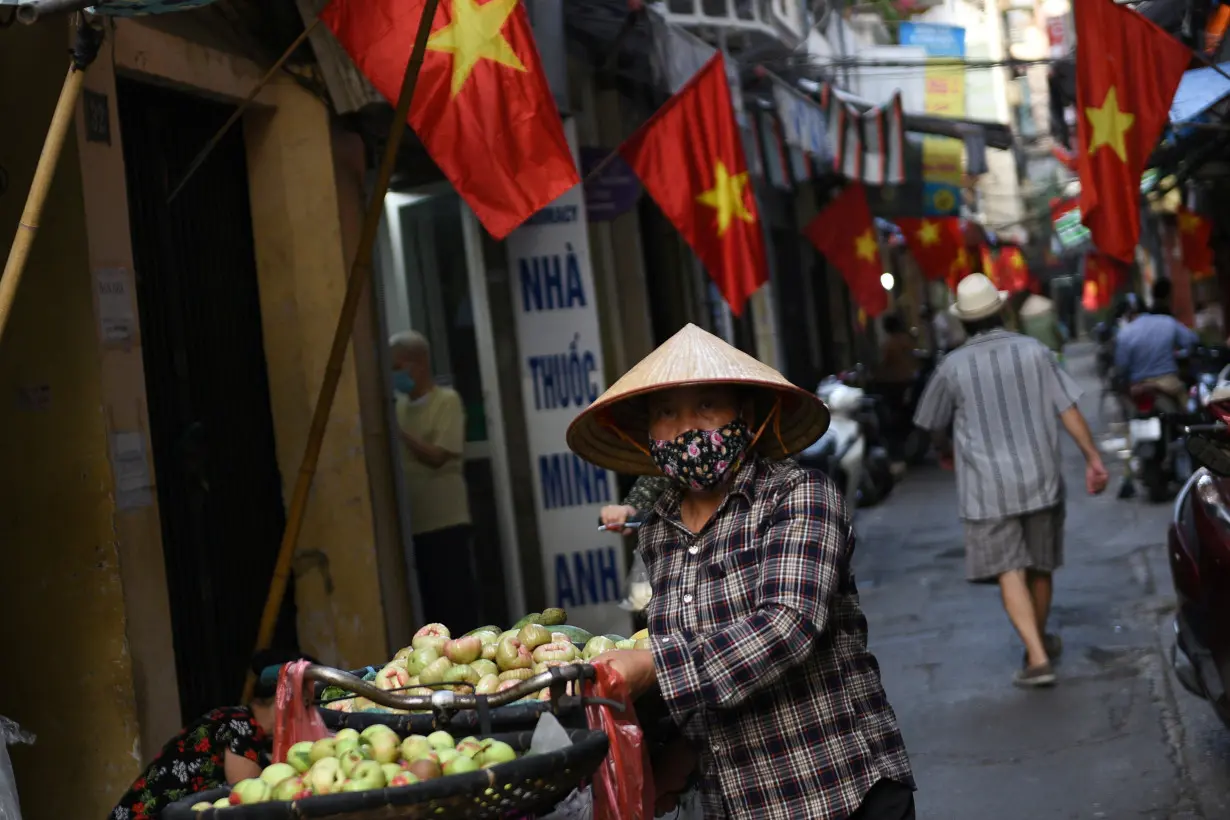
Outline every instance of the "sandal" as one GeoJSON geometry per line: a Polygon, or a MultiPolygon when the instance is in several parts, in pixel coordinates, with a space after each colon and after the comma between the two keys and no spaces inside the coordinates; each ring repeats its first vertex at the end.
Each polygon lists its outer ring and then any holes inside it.
{"type": "MultiPolygon", "coordinates": [[[[1053,662],[1061,656],[1063,651],[1063,643],[1061,637],[1056,634],[1046,633],[1043,637],[1044,650],[1046,651],[1049,661],[1053,662]]],[[[1023,653],[1022,662],[1022,666],[1028,666],[1028,655],[1027,651],[1023,653]]]]}
{"type": "Polygon", "coordinates": [[[1050,662],[1031,667],[1027,666],[1021,669],[1015,674],[1013,682],[1016,686],[1024,688],[1033,688],[1048,687],[1056,684],[1056,676],[1050,662]]]}

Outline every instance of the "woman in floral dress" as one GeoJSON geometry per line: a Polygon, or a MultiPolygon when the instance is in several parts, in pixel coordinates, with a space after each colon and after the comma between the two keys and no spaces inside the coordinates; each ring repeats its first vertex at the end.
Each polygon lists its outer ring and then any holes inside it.
{"type": "MultiPolygon", "coordinates": [[[[257,682],[253,699],[249,706],[217,708],[195,720],[167,743],[145,771],[131,786],[110,814],[110,820],[151,820],[160,816],[167,806],[191,795],[258,776],[262,768],[270,763],[274,722],[274,688],[257,682]]],[[[252,670],[257,675],[268,666],[289,662],[304,656],[295,653],[265,651],[257,654],[252,663],[252,670]]]]}

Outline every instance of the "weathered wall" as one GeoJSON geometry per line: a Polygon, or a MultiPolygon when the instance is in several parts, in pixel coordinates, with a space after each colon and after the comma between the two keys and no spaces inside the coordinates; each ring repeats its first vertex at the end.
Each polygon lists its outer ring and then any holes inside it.
{"type": "MultiPolygon", "coordinates": [[[[325,105],[285,77],[270,84],[266,96],[276,109],[255,111],[245,117],[254,230],[272,408],[277,432],[278,457],[289,503],[345,291],[347,267],[341,227],[333,142],[325,105]]],[[[305,649],[323,661],[353,667],[380,661],[389,651],[377,553],[353,348],[348,351],[323,447],[300,541],[296,572],[300,640],[305,649]]],[[[374,357],[371,346],[364,346],[360,355],[374,357]]]]}
{"type": "MultiPolygon", "coordinates": [[[[12,749],[25,818],[33,820],[105,816],[138,769],[139,746],[132,666],[125,639],[125,612],[102,383],[100,349],[94,315],[81,174],[75,134],[70,134],[47,203],[6,336],[0,344],[0,431],[0,646],[5,674],[0,675],[0,711],[39,735],[36,746],[12,749]],[[63,784],[66,749],[74,761],[71,789],[63,784]]],[[[10,80],[0,84],[0,166],[7,172],[8,186],[0,195],[0,249],[7,254],[67,67],[65,26],[49,23],[0,29],[0,76],[10,80]]]]}

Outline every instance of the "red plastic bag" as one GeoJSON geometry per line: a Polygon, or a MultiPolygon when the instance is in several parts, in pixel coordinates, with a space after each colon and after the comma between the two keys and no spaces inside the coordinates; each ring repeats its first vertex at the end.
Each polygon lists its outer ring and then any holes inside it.
{"type": "Polygon", "coordinates": [[[605,731],[609,740],[609,751],[593,778],[594,820],[653,820],[655,789],[647,745],[633,707],[626,682],[618,672],[606,664],[596,664],[595,696],[625,704],[623,713],[604,705],[586,706],[589,727],[605,731]]]}
{"type": "Polygon", "coordinates": [[[285,665],[280,669],[275,702],[275,724],[273,762],[286,762],[288,751],[294,744],[303,741],[314,741],[331,736],[313,702],[312,682],[304,680],[304,670],[310,665],[310,661],[300,660],[285,665]]]}

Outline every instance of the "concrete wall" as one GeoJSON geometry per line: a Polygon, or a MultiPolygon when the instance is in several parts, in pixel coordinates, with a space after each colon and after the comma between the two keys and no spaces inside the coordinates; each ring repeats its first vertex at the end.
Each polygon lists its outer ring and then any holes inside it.
{"type": "MultiPolygon", "coordinates": [[[[26,820],[104,816],[138,770],[140,745],[133,682],[136,662],[126,642],[125,572],[108,450],[108,415],[103,395],[104,363],[95,322],[77,137],[70,134],[40,222],[29,263],[0,352],[0,574],[0,644],[4,673],[0,678],[0,712],[39,735],[35,747],[14,747],[12,753],[26,820]],[[71,787],[65,788],[66,753],[73,771],[71,787]]],[[[9,182],[0,197],[0,248],[7,254],[67,67],[67,28],[48,23],[0,30],[0,114],[0,161],[9,182]]]]}
{"type": "MultiPolygon", "coordinates": [[[[27,820],[104,816],[139,770],[181,725],[158,511],[146,431],[148,423],[139,326],[127,341],[102,342],[93,271],[110,270],[135,318],[133,267],[122,145],[116,107],[116,72],[238,103],[263,73],[263,67],[134,22],[119,21],[86,77],[86,88],[107,98],[110,142],[88,142],[80,109],[56,176],[8,333],[0,346],[0,490],[6,499],[0,507],[0,618],[6,675],[0,677],[0,710],[40,736],[34,748],[16,747],[13,756],[27,820]],[[150,476],[149,501],[121,511],[116,504],[110,443],[115,433],[131,433],[150,476]],[[72,789],[62,788],[66,753],[74,770],[72,789]]],[[[285,77],[269,85],[245,120],[254,232],[278,459],[289,501],[339,311],[362,203],[362,149],[335,131],[323,103],[285,77]]],[[[369,367],[356,374],[353,348],[346,360],[299,546],[307,560],[296,562],[300,640],[305,649],[327,662],[354,667],[387,657],[391,642],[383,603],[394,598],[394,618],[405,611],[404,590],[382,588],[372,496],[380,471],[368,472],[367,446],[387,459],[382,425],[364,424],[360,398],[378,375],[369,367]],[[374,429],[379,442],[364,441],[374,429]]],[[[22,81],[0,84],[0,162],[9,184],[0,195],[0,248],[13,236],[66,67],[67,28],[50,22],[0,30],[0,75],[22,81]]],[[[363,361],[375,361],[369,309],[355,335],[363,361]]]]}

